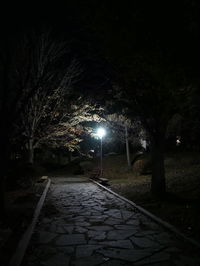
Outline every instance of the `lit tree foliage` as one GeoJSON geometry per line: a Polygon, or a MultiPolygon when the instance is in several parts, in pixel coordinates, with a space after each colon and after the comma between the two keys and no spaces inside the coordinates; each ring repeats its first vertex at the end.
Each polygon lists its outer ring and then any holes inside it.
{"type": "Polygon", "coordinates": [[[103,119],[101,115],[103,110],[101,107],[95,105],[90,103],[86,98],[84,101],[83,97],[79,97],[76,101],[76,104],[71,103],[63,104],[59,111],[56,114],[56,123],[50,125],[46,128],[45,133],[39,142],[40,145],[45,144],[54,147],[65,147],[68,151],[72,152],[75,150],[81,152],[79,148],[79,144],[82,140],[82,134],[92,134],[92,129],[88,126],[88,122],[94,121],[98,123],[103,119]]]}

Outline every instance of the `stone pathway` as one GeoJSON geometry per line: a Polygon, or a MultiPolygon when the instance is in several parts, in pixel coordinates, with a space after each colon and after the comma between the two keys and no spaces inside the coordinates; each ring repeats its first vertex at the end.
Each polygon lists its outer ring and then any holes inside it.
{"type": "Polygon", "coordinates": [[[49,192],[39,221],[23,262],[23,266],[85,266],[102,265],[107,266],[130,265],[141,266],[145,265],[158,266],[174,266],[195,266],[200,265],[200,258],[197,251],[193,250],[191,246],[178,239],[173,235],[126,203],[117,198],[113,195],[103,190],[94,184],[83,178],[75,178],[52,178],[52,184],[49,192]]]}

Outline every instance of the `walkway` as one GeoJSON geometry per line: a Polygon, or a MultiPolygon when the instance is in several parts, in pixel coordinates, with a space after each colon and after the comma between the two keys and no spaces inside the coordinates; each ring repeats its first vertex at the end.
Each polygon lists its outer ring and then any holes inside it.
{"type": "Polygon", "coordinates": [[[177,239],[171,234],[129,205],[85,179],[72,177],[73,178],[53,178],[51,187],[37,227],[24,260],[23,266],[83,266],[102,265],[107,266],[130,265],[141,266],[145,265],[158,266],[174,266],[172,265],[189,266],[200,265],[200,257],[192,253],[192,247],[182,241],[177,239]]]}

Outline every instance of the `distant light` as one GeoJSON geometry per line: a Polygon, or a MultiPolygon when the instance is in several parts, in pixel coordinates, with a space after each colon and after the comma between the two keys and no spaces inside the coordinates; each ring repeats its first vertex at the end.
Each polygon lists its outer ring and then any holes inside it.
{"type": "Polygon", "coordinates": [[[97,131],[97,136],[100,138],[104,137],[106,134],[106,132],[104,128],[98,128],[97,131]]]}
{"type": "Polygon", "coordinates": [[[176,142],[176,146],[180,146],[181,142],[181,137],[179,136],[177,136],[176,142]]]}

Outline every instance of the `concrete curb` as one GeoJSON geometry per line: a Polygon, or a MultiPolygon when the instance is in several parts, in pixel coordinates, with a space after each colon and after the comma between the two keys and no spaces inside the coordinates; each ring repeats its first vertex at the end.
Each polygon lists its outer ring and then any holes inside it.
{"type": "Polygon", "coordinates": [[[48,181],[40,199],[38,202],[38,203],[35,210],[31,224],[29,225],[27,229],[24,233],[20,241],[19,242],[15,252],[10,261],[9,266],[20,266],[22,262],[24,256],[28,245],[38,219],[40,212],[44,203],[45,198],[51,182],[51,179],[48,179],[48,181]]]}
{"type": "Polygon", "coordinates": [[[158,217],[149,212],[145,209],[131,201],[113,191],[104,186],[97,182],[91,179],[90,179],[91,181],[103,189],[114,195],[123,201],[127,202],[129,204],[133,207],[135,208],[145,215],[150,218],[157,223],[161,225],[168,230],[172,232],[177,236],[181,238],[185,241],[188,242],[196,247],[200,249],[200,243],[186,236],[177,229],[177,228],[165,221],[164,221],[158,217]]]}

